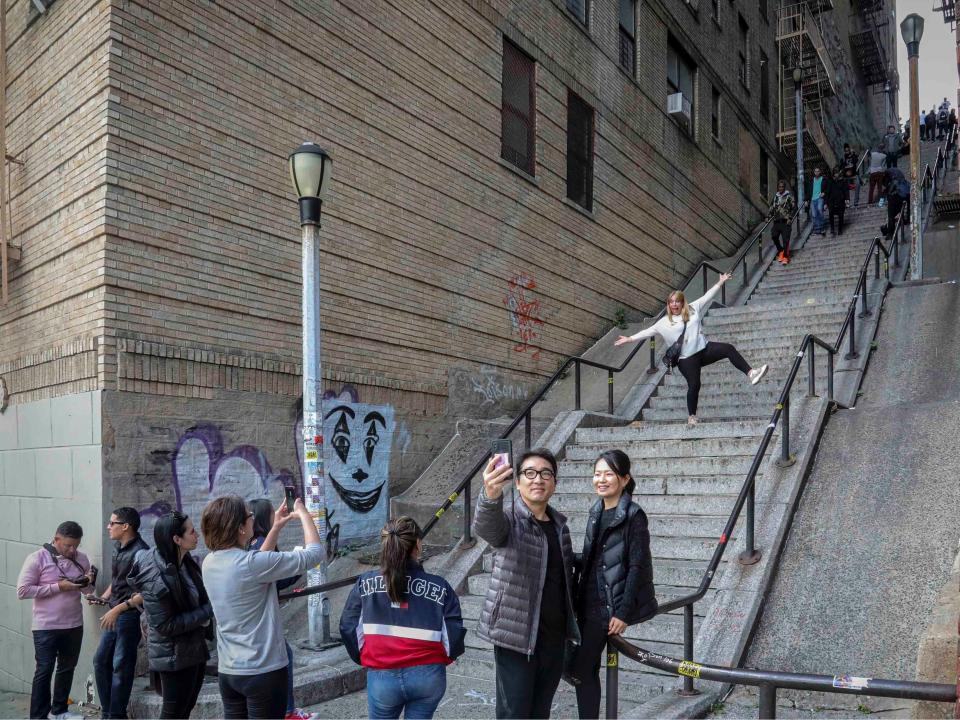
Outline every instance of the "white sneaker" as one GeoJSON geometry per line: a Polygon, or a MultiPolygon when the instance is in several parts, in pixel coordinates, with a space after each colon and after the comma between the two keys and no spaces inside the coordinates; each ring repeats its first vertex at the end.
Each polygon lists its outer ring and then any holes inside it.
{"type": "Polygon", "coordinates": [[[83,720],[83,715],[75,714],[68,712],[58,714],[49,714],[47,718],[58,720],[83,720]]]}
{"type": "Polygon", "coordinates": [[[692,415],[688,417],[687,425],[690,427],[696,426],[698,423],[698,418],[694,415],[692,415]]]}
{"type": "Polygon", "coordinates": [[[752,385],[756,385],[763,377],[766,373],[768,369],[768,365],[764,364],[759,368],[753,369],[748,372],[748,377],[752,385]]]}

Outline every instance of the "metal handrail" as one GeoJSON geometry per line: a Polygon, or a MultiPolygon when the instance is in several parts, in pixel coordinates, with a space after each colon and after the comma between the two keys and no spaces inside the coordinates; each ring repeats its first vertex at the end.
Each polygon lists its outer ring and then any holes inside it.
{"type": "MultiPolygon", "coordinates": [[[[648,651],[632,644],[621,636],[613,635],[609,643],[615,651],[645,665],[674,674],[718,682],[759,687],[759,718],[773,720],[776,716],[776,695],[779,688],[876,697],[887,697],[938,702],[954,702],[958,700],[957,685],[950,684],[863,677],[850,674],[830,675],[779,672],[765,670],[723,667],[680,660],[648,651]]],[[[617,690],[617,678],[614,677],[614,694],[617,690]]],[[[611,688],[608,676],[608,696],[611,688]]],[[[608,714],[608,718],[617,716],[608,714]]]]}
{"type": "MultiPolygon", "coordinates": [[[[531,446],[532,409],[560,379],[565,376],[571,365],[575,366],[575,410],[581,410],[581,365],[608,371],[608,413],[614,413],[614,374],[623,371],[643,347],[645,340],[632,349],[620,365],[614,366],[596,362],[580,356],[569,357],[534,396],[501,434],[500,439],[508,438],[523,421],[526,447],[531,446]]],[[[438,508],[422,530],[422,537],[426,536],[455,501],[462,495],[464,503],[464,527],[460,546],[468,546],[473,543],[471,532],[471,483],[474,476],[481,471],[490,458],[490,453],[486,453],[470,470],[438,508]]],[[[746,258],[755,243],[758,250],[758,264],[763,262],[763,234],[773,219],[768,217],[750,241],[745,243],[735,256],[728,271],[723,271],[709,261],[701,261],[682,287],[685,289],[701,275],[705,292],[707,288],[708,270],[716,273],[733,272],[742,262],[744,282],[746,286],[748,273],[746,258]]],[[[303,597],[350,585],[358,579],[359,575],[349,577],[315,586],[296,588],[280,595],[281,600],[303,597]]],[[[649,366],[647,372],[651,374],[656,372],[655,341],[651,337],[649,345],[649,366]]],[[[804,203],[799,205],[790,222],[798,221],[804,203]]],[[[724,285],[721,289],[721,304],[726,305],[726,293],[724,285]]],[[[653,319],[654,323],[665,315],[665,308],[653,319]]]]}

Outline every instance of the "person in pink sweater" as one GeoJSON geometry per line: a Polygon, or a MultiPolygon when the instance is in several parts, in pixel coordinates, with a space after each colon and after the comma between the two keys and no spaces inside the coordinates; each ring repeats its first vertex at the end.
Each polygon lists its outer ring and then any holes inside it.
{"type": "Polygon", "coordinates": [[[17,583],[18,599],[33,601],[32,631],[34,639],[36,667],[32,685],[30,718],[80,718],[68,712],[68,698],[82,642],[83,620],[80,595],[93,592],[97,571],[84,554],[78,551],[83,532],[78,522],[66,521],[58,526],[53,540],[25,558],[17,583]],[[51,703],[51,677],[54,683],[51,703]]]}

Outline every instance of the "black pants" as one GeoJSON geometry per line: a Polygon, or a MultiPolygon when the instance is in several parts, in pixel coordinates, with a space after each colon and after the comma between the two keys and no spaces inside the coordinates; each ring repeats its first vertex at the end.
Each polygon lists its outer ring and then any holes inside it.
{"type": "Polygon", "coordinates": [[[224,708],[224,719],[256,719],[273,720],[285,717],[287,694],[287,676],[288,668],[285,666],[277,670],[257,675],[219,675],[219,686],[224,708]]]}
{"type": "Polygon", "coordinates": [[[602,661],[605,657],[609,622],[599,617],[588,617],[578,623],[580,627],[581,641],[571,672],[580,683],[576,688],[578,712],[580,718],[598,719],[600,715],[601,693],[601,686],[599,673],[602,661]]]}
{"type": "Polygon", "coordinates": [[[782,252],[789,257],[789,248],[792,226],[791,222],[781,221],[777,221],[772,224],[771,234],[771,238],[778,252],[782,252]]]}
{"type": "Polygon", "coordinates": [[[732,344],[711,341],[707,343],[706,348],[687,358],[681,358],[678,363],[679,370],[688,383],[687,400],[688,414],[692,416],[696,415],[701,384],[701,368],[727,358],[737,369],[746,374],[751,368],[732,344]]]}
{"type": "Polygon", "coordinates": [[[845,207],[841,206],[836,208],[831,207],[829,214],[830,229],[832,234],[835,232],[835,228],[834,219],[837,218],[836,234],[842,234],[843,231],[845,207]]]}
{"type": "Polygon", "coordinates": [[[549,718],[553,700],[563,672],[565,641],[539,635],[533,656],[529,657],[525,654],[494,646],[496,672],[496,718],[549,718]]]}
{"type": "Polygon", "coordinates": [[[79,657],[84,629],[80,626],[75,628],[50,630],[33,630],[35,653],[35,672],[32,684],[30,708],[30,718],[46,718],[51,714],[61,714],[68,711],[68,700],[75,668],[79,657]],[[51,677],[54,681],[52,704],[51,703],[51,677]]]}
{"type": "Polygon", "coordinates": [[[204,680],[205,665],[201,663],[178,671],[160,672],[161,693],[163,701],[160,715],[160,719],[178,719],[189,718],[202,687],[204,680]]]}
{"type": "Polygon", "coordinates": [[[891,153],[887,152],[886,155],[885,167],[888,169],[892,168],[896,168],[899,156],[898,152],[891,153]]]}

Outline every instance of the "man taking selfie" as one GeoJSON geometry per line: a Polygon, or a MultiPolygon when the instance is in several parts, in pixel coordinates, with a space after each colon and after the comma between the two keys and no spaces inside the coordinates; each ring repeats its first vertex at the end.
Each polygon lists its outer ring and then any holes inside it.
{"type": "Polygon", "coordinates": [[[80,718],[68,712],[68,699],[81,647],[83,628],[81,593],[91,593],[96,576],[96,568],[91,566],[86,555],[78,550],[83,534],[82,528],[75,521],[65,521],[58,526],[53,540],[28,556],[24,562],[17,583],[18,599],[33,599],[32,622],[36,666],[31,691],[30,718],[80,718]],[[55,679],[51,703],[51,678],[55,679]]]}

